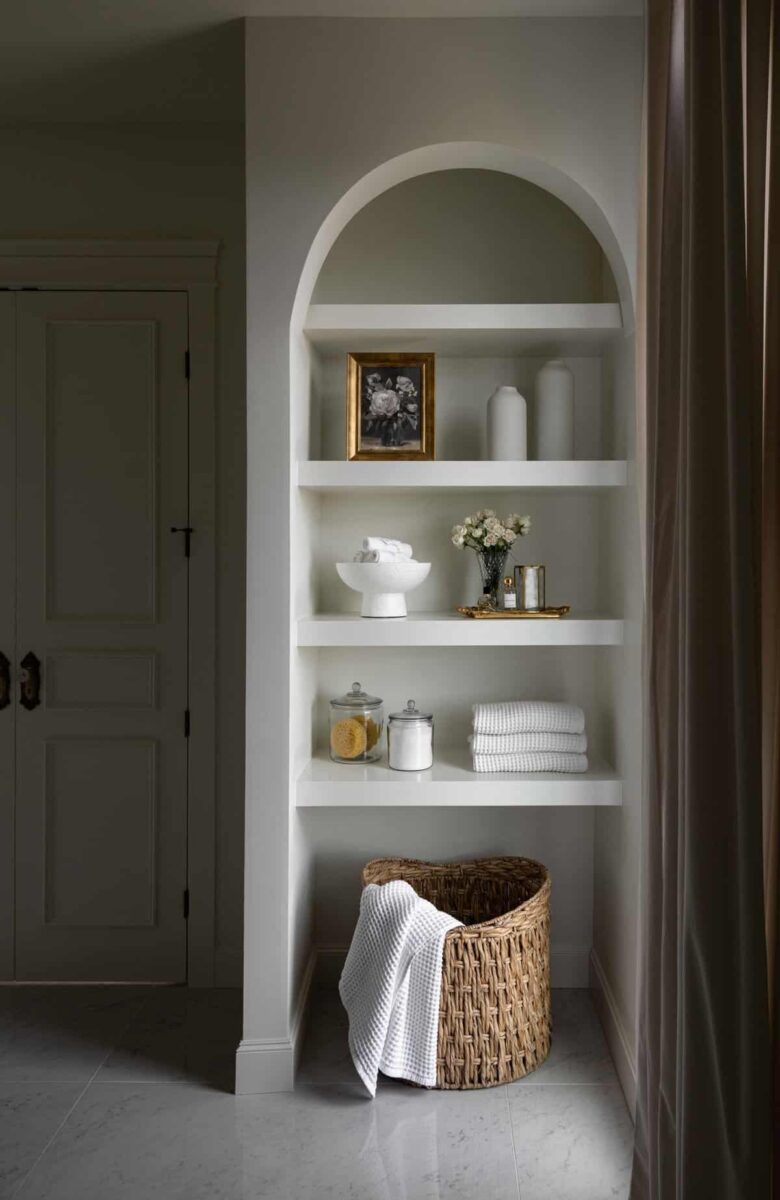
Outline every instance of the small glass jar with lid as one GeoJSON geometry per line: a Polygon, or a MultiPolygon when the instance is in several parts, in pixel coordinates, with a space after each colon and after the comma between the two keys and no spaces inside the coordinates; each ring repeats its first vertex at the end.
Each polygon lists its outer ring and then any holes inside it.
{"type": "Polygon", "coordinates": [[[389,715],[388,722],[388,740],[389,764],[392,769],[407,771],[419,771],[429,769],[433,763],[433,717],[431,713],[421,712],[416,706],[415,701],[410,699],[405,709],[389,715]]]}
{"type": "Polygon", "coordinates": [[[329,743],[330,757],[333,761],[343,763],[363,763],[376,761],[382,756],[381,741],[384,725],[383,700],[363,691],[359,682],[354,682],[350,692],[330,700],[330,730],[329,743]]]}

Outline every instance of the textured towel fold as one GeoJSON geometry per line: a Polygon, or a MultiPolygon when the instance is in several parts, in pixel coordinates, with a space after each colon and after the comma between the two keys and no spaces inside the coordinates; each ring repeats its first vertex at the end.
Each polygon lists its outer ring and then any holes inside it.
{"type": "Polygon", "coordinates": [[[411,558],[413,553],[411,545],[396,539],[370,536],[363,539],[363,544],[362,549],[365,551],[389,551],[397,553],[404,558],[411,558]]]}
{"type": "Polygon", "coordinates": [[[473,754],[472,759],[474,771],[479,773],[498,772],[521,773],[537,772],[556,773],[582,773],[588,770],[588,760],[586,754],[548,752],[538,752],[503,754],[473,754]]]}
{"type": "Polygon", "coordinates": [[[472,753],[481,755],[522,753],[551,751],[565,753],[584,754],[587,750],[587,736],[583,733],[539,732],[527,732],[498,735],[482,734],[474,734],[469,738],[472,753]]]}
{"type": "Polygon", "coordinates": [[[406,563],[415,561],[408,555],[399,551],[389,550],[360,550],[354,556],[354,562],[373,563],[397,562],[406,563]]]}
{"type": "Polygon", "coordinates": [[[577,706],[563,703],[531,700],[475,704],[473,710],[473,730],[474,734],[504,735],[514,733],[540,732],[584,733],[585,721],[583,710],[577,706]]]}
{"type": "Polygon", "coordinates": [[[375,1095],[378,1071],[428,1087],[435,1087],[443,945],[446,933],[462,923],[417,895],[407,882],[399,880],[382,885],[370,884],[363,889],[358,920],[339,984],[340,995],[349,1018],[349,1047],[357,1071],[371,1096],[375,1095]]]}

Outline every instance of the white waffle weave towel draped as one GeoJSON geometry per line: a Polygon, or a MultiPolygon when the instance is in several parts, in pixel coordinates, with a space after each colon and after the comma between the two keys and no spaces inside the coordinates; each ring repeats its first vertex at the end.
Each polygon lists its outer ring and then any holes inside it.
{"type": "Polygon", "coordinates": [[[549,732],[530,732],[499,735],[475,734],[469,738],[473,754],[503,754],[553,751],[565,753],[584,754],[587,750],[587,739],[586,734],[549,732]]]}
{"type": "Polygon", "coordinates": [[[505,772],[580,773],[588,771],[588,760],[586,754],[571,754],[548,751],[548,752],[498,754],[474,754],[472,758],[474,771],[482,773],[489,772],[505,772]]]}
{"type": "Polygon", "coordinates": [[[435,1087],[443,944],[447,932],[462,923],[420,897],[407,882],[400,880],[381,885],[369,884],[363,889],[358,920],[339,984],[339,992],[349,1018],[349,1047],[357,1072],[372,1098],[376,1093],[378,1071],[428,1087],[435,1087]]]}
{"type": "Polygon", "coordinates": [[[473,733],[478,734],[503,735],[513,733],[544,732],[583,733],[585,728],[584,712],[580,707],[565,703],[529,700],[489,703],[479,703],[473,706],[473,733]]]}

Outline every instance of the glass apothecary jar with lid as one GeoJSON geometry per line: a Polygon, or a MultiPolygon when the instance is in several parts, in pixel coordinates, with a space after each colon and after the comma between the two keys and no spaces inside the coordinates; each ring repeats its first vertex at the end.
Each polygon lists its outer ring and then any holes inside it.
{"type": "Polygon", "coordinates": [[[331,699],[330,708],[329,752],[331,760],[341,763],[365,763],[379,760],[382,752],[381,740],[384,727],[383,700],[363,691],[359,682],[355,682],[345,695],[331,699]]]}
{"type": "Polygon", "coordinates": [[[406,771],[419,771],[429,769],[433,763],[433,715],[419,710],[416,706],[415,701],[410,699],[403,711],[389,714],[388,723],[388,740],[389,764],[392,769],[406,771]]]}

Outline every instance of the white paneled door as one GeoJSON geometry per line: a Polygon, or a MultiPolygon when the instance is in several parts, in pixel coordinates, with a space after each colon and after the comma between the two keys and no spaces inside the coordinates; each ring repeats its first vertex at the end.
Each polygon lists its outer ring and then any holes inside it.
{"type": "Polygon", "coordinates": [[[0,650],[12,663],[11,703],[0,711],[0,785],[14,792],[14,976],[20,980],[186,980],[186,937],[188,573],[184,534],[171,531],[188,525],[188,468],[187,297],[180,292],[8,292],[0,297],[0,345],[11,362],[4,375],[2,423],[15,420],[15,522],[4,516],[3,536],[16,541],[15,568],[0,586],[0,650]],[[13,752],[13,780],[6,767],[13,752]]]}

